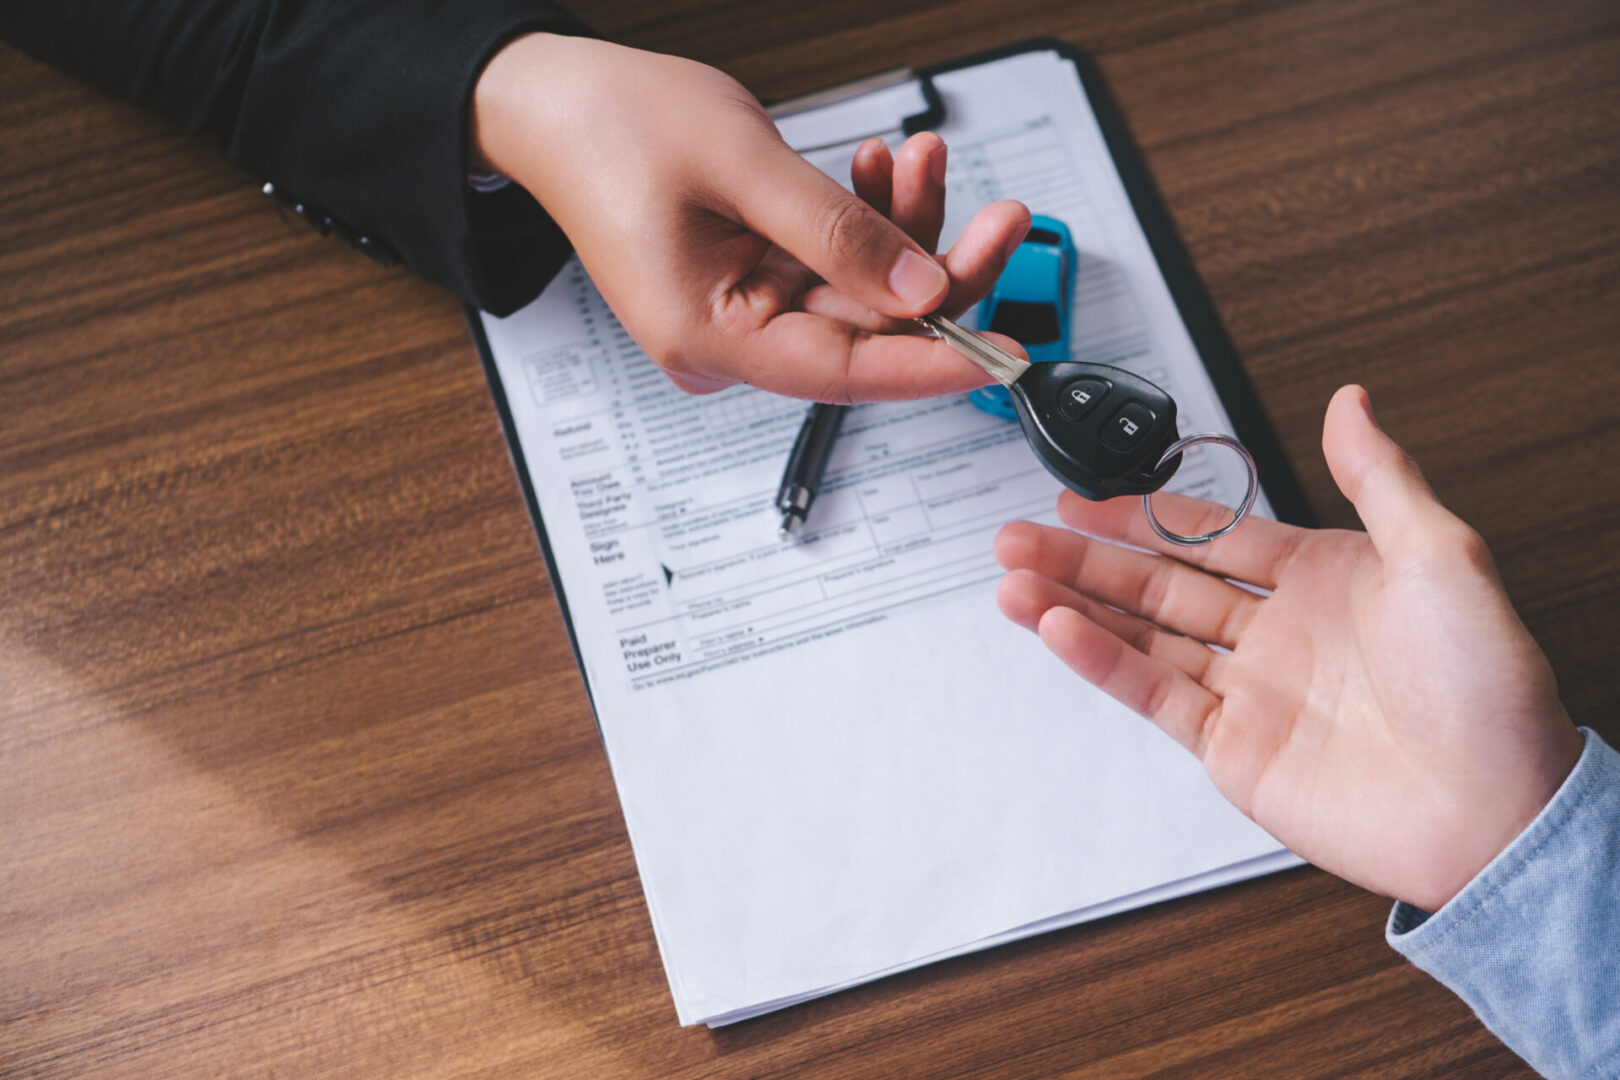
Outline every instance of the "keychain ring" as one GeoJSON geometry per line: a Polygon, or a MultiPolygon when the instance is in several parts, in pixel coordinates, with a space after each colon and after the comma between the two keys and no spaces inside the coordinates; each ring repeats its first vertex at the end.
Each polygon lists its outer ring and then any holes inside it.
{"type": "Polygon", "coordinates": [[[1245,447],[1234,437],[1221,433],[1204,433],[1181,438],[1168,447],[1154,468],[1154,472],[1188,448],[1199,445],[1221,445],[1233,450],[1241,459],[1247,471],[1247,489],[1230,522],[1210,532],[1191,536],[1173,532],[1162,525],[1155,515],[1151,501],[1151,493],[1143,496],[1143,505],[1147,520],[1154,532],[1163,540],[1179,546],[1201,546],[1229,533],[1245,520],[1252,508],[1259,491],[1258,471],[1252,457],[1245,447]]]}

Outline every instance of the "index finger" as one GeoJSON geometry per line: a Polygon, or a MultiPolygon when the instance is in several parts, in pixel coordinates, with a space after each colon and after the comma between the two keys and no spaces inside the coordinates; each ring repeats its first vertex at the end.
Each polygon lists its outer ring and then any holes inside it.
{"type": "Polygon", "coordinates": [[[911,318],[932,311],[946,298],[950,283],[946,271],[896,224],[825,174],[777,138],[737,163],[738,181],[729,194],[730,209],[748,228],[783,248],[825,281],[885,315],[911,318]]]}
{"type": "MultiPolygon", "coordinates": [[[[1148,524],[1139,499],[1117,498],[1098,503],[1064,490],[1058,500],[1058,516],[1069,527],[1100,538],[1117,541],[1165,555],[1224,577],[1273,590],[1280,574],[1308,532],[1303,529],[1252,515],[1235,531],[1199,548],[1172,544],[1159,537],[1148,524]]],[[[1218,503],[1167,493],[1153,495],[1155,513],[1170,527],[1187,534],[1205,533],[1230,521],[1234,511],[1218,503]]]]}
{"type": "Polygon", "coordinates": [[[882,334],[806,311],[789,311],[775,315],[760,326],[740,335],[717,333],[705,355],[704,372],[788,396],[838,403],[909,399],[969,391],[990,381],[983,371],[939,339],[917,335],[882,334]]]}

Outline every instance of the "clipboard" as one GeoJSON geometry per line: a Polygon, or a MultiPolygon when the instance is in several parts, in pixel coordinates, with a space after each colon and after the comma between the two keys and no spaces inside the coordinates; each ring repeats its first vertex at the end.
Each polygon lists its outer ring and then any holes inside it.
{"type": "MultiPolygon", "coordinates": [[[[779,120],[827,106],[890,95],[910,103],[891,119],[879,119],[880,129],[842,137],[838,147],[875,135],[905,135],[938,127],[948,120],[948,100],[934,82],[942,76],[1028,53],[1052,53],[1072,65],[1147,246],[1229,424],[1253,456],[1273,514],[1280,520],[1306,526],[1314,524],[1307,502],[1139,155],[1095,65],[1083,53],[1060,41],[1037,38],[914,71],[891,71],[769,107],[779,120]]],[[[508,448],[604,745],[611,751],[611,732],[604,730],[601,689],[593,685],[575,614],[571,609],[560,561],[545,521],[511,399],[480,313],[469,307],[468,315],[508,448]]],[[[1149,899],[1124,895],[1089,909],[1091,918],[1290,865],[1299,861],[1285,851],[1278,851],[1174,881],[1165,881],[1141,893],[1149,899]]],[[[975,945],[952,943],[949,949],[812,993],[785,996],[750,1008],[722,1010],[706,1020],[712,1024],[728,1023],[897,970],[1073,922],[1060,913],[996,932],[975,945]]],[[[614,768],[660,944],[679,1009],[683,994],[677,963],[671,961],[637,836],[617,763],[614,768]]],[[[620,688],[609,682],[608,700],[622,707],[620,688]]],[[[564,533],[564,541],[578,545],[578,539],[564,533]]]]}

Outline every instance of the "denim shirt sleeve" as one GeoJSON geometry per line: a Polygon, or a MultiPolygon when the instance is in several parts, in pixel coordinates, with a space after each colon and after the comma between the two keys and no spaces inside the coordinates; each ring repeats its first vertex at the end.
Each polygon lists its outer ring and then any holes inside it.
{"type": "Polygon", "coordinates": [[[1385,934],[1390,945],[1461,997],[1502,1041],[1544,1076],[1574,1080],[1620,1079],[1620,755],[1593,731],[1582,728],[1586,744],[1575,769],[1530,826],[1434,915],[1404,903],[1395,904],[1385,934]]]}

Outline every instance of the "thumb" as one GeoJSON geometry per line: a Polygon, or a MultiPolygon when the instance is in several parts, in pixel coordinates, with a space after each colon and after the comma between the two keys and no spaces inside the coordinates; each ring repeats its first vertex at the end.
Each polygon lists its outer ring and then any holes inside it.
{"type": "Polygon", "coordinates": [[[1342,386],[1329,403],[1324,424],[1323,445],[1325,458],[1337,486],[1355,507],[1377,551],[1386,559],[1404,554],[1418,555],[1433,548],[1436,541],[1447,540],[1461,522],[1437,500],[1414,460],[1376,424],[1367,390],[1357,385],[1342,386]]]}
{"type": "Polygon", "coordinates": [[[733,207],[748,227],[783,248],[829,284],[885,315],[904,318],[930,313],[945,300],[951,282],[942,266],[886,217],[816,168],[778,139],[738,173],[744,178],[731,192],[733,207]]]}

